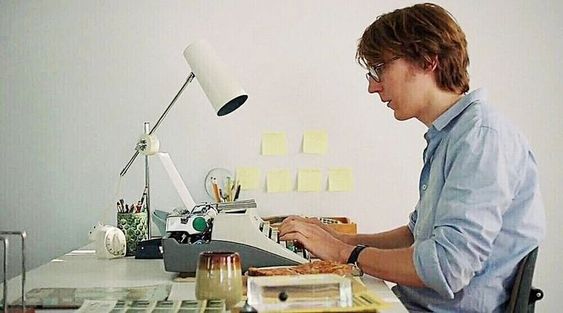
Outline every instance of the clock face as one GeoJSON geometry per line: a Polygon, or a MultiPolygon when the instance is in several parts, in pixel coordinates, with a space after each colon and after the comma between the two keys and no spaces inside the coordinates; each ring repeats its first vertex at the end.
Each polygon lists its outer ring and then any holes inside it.
{"type": "Polygon", "coordinates": [[[117,256],[122,255],[125,249],[125,243],[119,232],[118,232],[114,230],[108,232],[105,237],[105,247],[109,254],[115,256],[117,256]]]}

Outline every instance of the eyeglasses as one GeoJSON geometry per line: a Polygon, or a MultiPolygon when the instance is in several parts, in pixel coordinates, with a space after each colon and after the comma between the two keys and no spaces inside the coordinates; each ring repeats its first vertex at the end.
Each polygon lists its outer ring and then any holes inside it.
{"type": "Polygon", "coordinates": [[[382,62],[372,67],[368,67],[368,71],[366,74],[366,79],[369,81],[373,80],[374,81],[380,83],[383,73],[383,71],[386,65],[400,58],[400,56],[396,56],[385,62],[382,62]]]}

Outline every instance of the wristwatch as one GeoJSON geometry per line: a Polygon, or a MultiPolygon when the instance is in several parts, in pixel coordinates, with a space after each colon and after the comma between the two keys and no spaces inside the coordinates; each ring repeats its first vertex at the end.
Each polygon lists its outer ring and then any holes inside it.
{"type": "Polygon", "coordinates": [[[351,253],[347,261],[347,264],[356,264],[358,258],[361,252],[362,251],[366,248],[368,248],[364,245],[356,245],[356,246],[352,252],[351,253]]]}

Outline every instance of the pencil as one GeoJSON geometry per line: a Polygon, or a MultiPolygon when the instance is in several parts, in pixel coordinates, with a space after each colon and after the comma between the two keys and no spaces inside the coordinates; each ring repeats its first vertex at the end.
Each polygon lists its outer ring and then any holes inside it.
{"type": "Polygon", "coordinates": [[[213,192],[216,202],[219,203],[220,201],[220,199],[218,187],[215,178],[213,178],[212,182],[213,192]]]}
{"type": "Polygon", "coordinates": [[[232,201],[233,198],[231,197],[233,196],[232,191],[232,181],[230,177],[227,177],[227,181],[226,192],[227,201],[232,201]]]}

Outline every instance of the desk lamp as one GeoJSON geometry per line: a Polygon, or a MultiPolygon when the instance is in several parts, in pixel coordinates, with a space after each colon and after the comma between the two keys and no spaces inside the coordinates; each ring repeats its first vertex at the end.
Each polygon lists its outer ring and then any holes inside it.
{"type": "Polygon", "coordinates": [[[148,156],[158,152],[158,141],[153,134],[159,126],[187,85],[196,77],[205,94],[216,112],[218,116],[224,116],[232,112],[238,108],[247,100],[248,96],[228,69],[219,59],[209,44],[204,39],[191,44],[185,49],[183,53],[192,71],[188,76],[186,80],[165,110],[151,129],[148,122],[144,122],[144,133],[135,146],[135,152],[129,161],[120,173],[122,178],[126,173],[139,154],[145,155],[145,187],[146,197],[145,202],[147,217],[147,234],[149,241],[151,237],[150,191],[148,156]]]}

